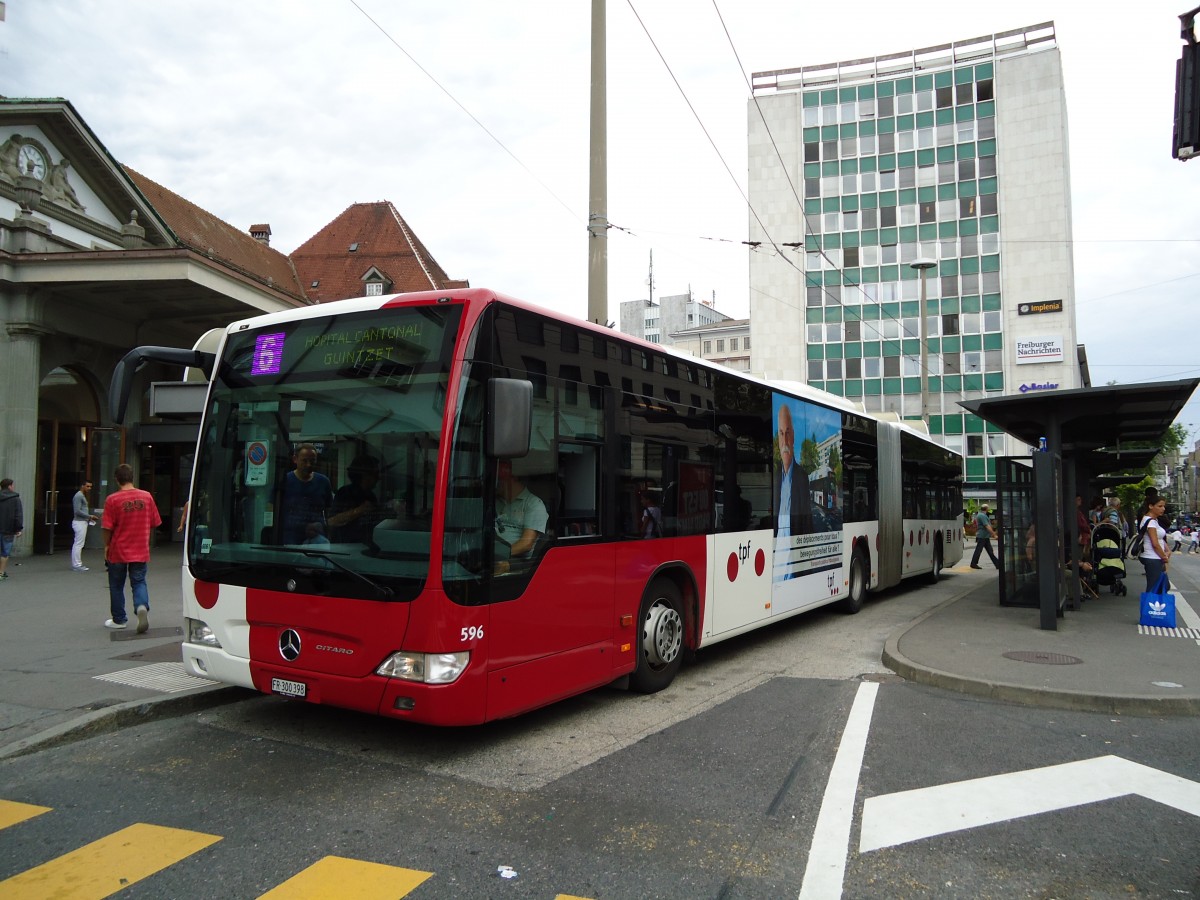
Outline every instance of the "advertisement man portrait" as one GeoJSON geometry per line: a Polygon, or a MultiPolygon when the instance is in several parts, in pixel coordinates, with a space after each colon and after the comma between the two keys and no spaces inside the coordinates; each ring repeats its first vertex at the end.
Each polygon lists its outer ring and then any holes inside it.
{"type": "Polygon", "coordinates": [[[808,533],[812,530],[811,498],[809,488],[808,476],[796,458],[795,431],[792,412],[786,402],[781,402],[777,414],[777,440],[780,463],[775,479],[776,499],[775,533],[777,538],[808,533]]]}

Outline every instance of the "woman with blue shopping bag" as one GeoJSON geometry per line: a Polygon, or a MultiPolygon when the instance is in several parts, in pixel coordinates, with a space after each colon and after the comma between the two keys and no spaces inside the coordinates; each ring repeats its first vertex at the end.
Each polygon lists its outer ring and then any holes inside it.
{"type": "Polygon", "coordinates": [[[1144,567],[1146,578],[1146,592],[1153,592],[1159,580],[1165,573],[1169,561],[1170,553],[1166,541],[1166,532],[1158,518],[1165,513],[1166,499],[1154,498],[1139,524],[1138,535],[1141,545],[1140,551],[1137,555],[1144,567]]]}
{"type": "Polygon", "coordinates": [[[1158,519],[1165,511],[1166,501],[1158,497],[1149,506],[1139,526],[1139,537],[1141,541],[1141,551],[1139,557],[1145,569],[1147,583],[1146,590],[1141,596],[1139,606],[1139,624],[1170,628],[1175,628],[1175,607],[1174,596],[1168,593],[1170,584],[1166,571],[1171,553],[1166,541],[1166,532],[1158,519]]]}

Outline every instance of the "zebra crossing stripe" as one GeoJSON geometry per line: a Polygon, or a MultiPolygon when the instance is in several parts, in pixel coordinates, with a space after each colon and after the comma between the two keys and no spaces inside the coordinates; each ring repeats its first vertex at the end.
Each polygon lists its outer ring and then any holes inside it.
{"type": "Polygon", "coordinates": [[[260,896],[260,900],[341,900],[347,896],[347,885],[353,885],[355,900],[384,900],[388,898],[402,898],[432,876],[433,873],[333,856],[323,858],[280,885],[260,896]]]}
{"type": "Polygon", "coordinates": [[[85,846],[0,882],[0,896],[8,900],[42,900],[49,897],[69,897],[73,900],[102,900],[219,841],[221,837],[186,830],[140,823],[120,830],[85,846]]]}
{"type": "Polygon", "coordinates": [[[1200,628],[1180,627],[1172,628],[1168,628],[1156,626],[1145,626],[1139,624],[1137,633],[1152,636],[1179,637],[1191,639],[1200,640],[1200,628]]]}
{"type": "Polygon", "coordinates": [[[42,814],[51,811],[52,808],[4,800],[0,800],[0,829],[6,828],[15,825],[42,814]]]}

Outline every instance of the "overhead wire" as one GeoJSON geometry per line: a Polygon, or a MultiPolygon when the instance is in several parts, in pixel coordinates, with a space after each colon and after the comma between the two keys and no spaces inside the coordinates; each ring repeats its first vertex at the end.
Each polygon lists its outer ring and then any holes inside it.
{"type": "MultiPolygon", "coordinates": [[[[767,249],[804,277],[804,284],[808,286],[808,272],[796,264],[784,250],[804,250],[808,253],[817,252],[841,278],[839,287],[856,288],[871,303],[879,302],[867,294],[862,283],[848,279],[844,269],[821,248],[810,250],[803,241],[776,241],[746,194],[632,1],[627,0],[629,7],[734,185],[766,238],[765,242],[742,239],[694,235],[692,239],[738,244],[757,252],[767,249]]],[[[551,188],[462,102],[355,0],[349,0],[352,5],[431,82],[562,207],[573,218],[582,223],[582,217],[551,188]]],[[[749,94],[783,169],[791,193],[795,199],[803,221],[805,238],[816,235],[780,150],[751,84],[716,0],[713,6],[749,94]]],[[[861,311],[847,305],[825,285],[823,278],[817,287],[841,309],[847,321],[863,321],[861,311]]],[[[1076,302],[1076,306],[1193,277],[1200,273],[1186,275],[1076,302]]],[[[1068,240],[1061,243],[1175,243],[1196,242],[1200,239],[1147,239],[1143,241],[1126,239],[1107,241],[1101,239],[1092,241],[1068,240]]],[[[758,289],[752,291],[798,312],[803,312],[807,307],[758,289]]],[[[609,222],[608,227],[635,237],[635,230],[609,222]]],[[[884,311],[883,303],[879,303],[881,314],[904,328],[900,320],[884,311]]],[[[1001,244],[1046,242],[1025,239],[1019,241],[1003,240],[1001,244]]]]}
{"type": "Polygon", "coordinates": [[[348,0],[381,34],[401,52],[449,99],[465,114],[514,161],[524,170],[573,217],[583,223],[582,218],[544,182],[497,136],[477,117],[448,89],[435,77],[376,20],[359,4],[358,0],[348,0]]]}

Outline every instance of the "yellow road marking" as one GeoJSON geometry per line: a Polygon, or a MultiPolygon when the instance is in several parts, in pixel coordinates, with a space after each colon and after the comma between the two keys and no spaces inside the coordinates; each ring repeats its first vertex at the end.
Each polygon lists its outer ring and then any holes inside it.
{"type": "Polygon", "coordinates": [[[258,900],[357,900],[395,900],[404,896],[431,877],[433,873],[333,856],[323,858],[262,896],[258,900]]]}
{"type": "Polygon", "coordinates": [[[4,800],[0,800],[0,829],[12,826],[52,810],[52,808],[4,800]]]}
{"type": "Polygon", "coordinates": [[[8,900],[46,900],[53,897],[74,900],[101,900],[219,841],[220,837],[187,830],[138,823],[27,871],[0,882],[0,896],[8,900]]]}

